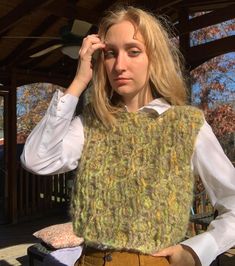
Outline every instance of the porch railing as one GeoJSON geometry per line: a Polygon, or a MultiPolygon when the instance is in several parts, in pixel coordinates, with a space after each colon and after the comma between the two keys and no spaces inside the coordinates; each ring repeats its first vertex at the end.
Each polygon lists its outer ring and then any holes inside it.
{"type": "Polygon", "coordinates": [[[35,217],[46,215],[54,212],[61,211],[68,212],[69,203],[73,181],[74,172],[70,172],[62,174],[46,176],[41,176],[32,174],[23,169],[19,163],[18,167],[17,198],[17,213],[18,221],[29,220],[35,217]]]}

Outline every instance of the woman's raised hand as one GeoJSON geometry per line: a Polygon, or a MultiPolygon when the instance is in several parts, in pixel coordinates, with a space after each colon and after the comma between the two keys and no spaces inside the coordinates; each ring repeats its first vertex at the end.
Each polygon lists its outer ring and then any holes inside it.
{"type": "Polygon", "coordinates": [[[69,93],[71,94],[79,97],[80,95],[85,89],[90,81],[92,77],[92,54],[99,49],[103,49],[105,46],[105,44],[101,42],[101,41],[98,35],[94,34],[90,35],[89,35],[83,39],[82,45],[79,51],[79,63],[78,65],[77,72],[73,81],[65,93],[69,93]]]}
{"type": "Polygon", "coordinates": [[[105,46],[101,41],[98,35],[92,34],[94,35],[89,35],[85,38],[84,38],[80,51],[79,50],[80,63],[78,67],[77,74],[77,78],[84,83],[85,86],[87,86],[92,77],[92,56],[93,54],[96,50],[104,48],[105,46]]]}

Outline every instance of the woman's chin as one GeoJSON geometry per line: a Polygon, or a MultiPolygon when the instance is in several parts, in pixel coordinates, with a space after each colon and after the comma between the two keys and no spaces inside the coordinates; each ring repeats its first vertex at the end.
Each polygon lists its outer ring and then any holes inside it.
{"type": "Polygon", "coordinates": [[[123,97],[128,96],[126,97],[130,96],[129,97],[136,94],[136,90],[132,88],[131,88],[128,86],[120,86],[116,88],[115,87],[115,92],[121,96],[123,97]]]}

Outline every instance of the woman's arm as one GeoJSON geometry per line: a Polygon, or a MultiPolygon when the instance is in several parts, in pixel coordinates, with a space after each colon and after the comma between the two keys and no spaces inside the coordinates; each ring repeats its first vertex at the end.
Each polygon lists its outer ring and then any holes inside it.
{"type": "Polygon", "coordinates": [[[65,172],[76,168],[82,151],[84,140],[83,127],[81,117],[76,117],[72,120],[78,100],[78,98],[70,94],[63,95],[63,92],[57,91],[54,95],[46,114],[43,118],[33,130],[27,139],[25,145],[24,150],[21,156],[21,161],[24,168],[31,172],[41,175],[45,175],[65,172]]]}
{"type": "Polygon", "coordinates": [[[80,158],[84,142],[83,129],[81,118],[77,117],[72,120],[73,115],[75,110],[78,98],[86,88],[92,77],[92,56],[95,51],[105,47],[97,35],[93,34],[86,37],[83,41],[82,46],[79,52],[79,63],[76,74],[73,81],[63,95],[59,92],[55,93],[47,112],[45,116],[41,121],[34,129],[27,139],[21,159],[23,166],[28,170],[37,174],[44,175],[59,173],[75,169],[78,164],[78,159],[80,158]]]}
{"type": "Polygon", "coordinates": [[[207,231],[199,235],[197,235],[179,244],[162,250],[154,254],[156,256],[167,256],[172,266],[209,266],[216,257],[230,248],[235,245],[235,170],[232,164],[224,153],[218,141],[212,131],[209,125],[205,122],[200,131],[195,146],[195,150],[192,159],[192,165],[194,172],[200,176],[202,180],[214,207],[218,210],[219,214],[215,220],[210,224],[207,231]]]}
{"type": "Polygon", "coordinates": [[[219,255],[235,245],[235,170],[232,164],[224,153],[219,143],[209,125],[205,122],[199,133],[196,143],[195,150],[192,160],[195,173],[200,176],[210,198],[213,206],[218,210],[219,214],[215,220],[209,225],[207,232],[198,235],[183,242],[183,244],[192,248],[199,258],[203,266],[207,266],[219,255]]]}

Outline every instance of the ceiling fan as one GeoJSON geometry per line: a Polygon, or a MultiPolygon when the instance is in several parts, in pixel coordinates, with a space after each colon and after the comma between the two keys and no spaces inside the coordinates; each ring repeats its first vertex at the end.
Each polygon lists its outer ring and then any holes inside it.
{"type": "Polygon", "coordinates": [[[51,52],[56,49],[61,48],[61,52],[66,55],[73,59],[77,59],[78,57],[78,51],[81,45],[83,39],[85,35],[87,35],[91,30],[92,26],[93,25],[89,23],[81,20],[74,20],[71,30],[66,26],[61,28],[60,33],[61,37],[57,38],[61,40],[61,43],[55,44],[38,52],[29,56],[32,58],[39,57],[46,54],[51,52]]]}
{"type": "Polygon", "coordinates": [[[94,32],[97,28],[95,26],[85,21],[79,20],[74,20],[71,30],[69,26],[65,26],[60,29],[60,36],[58,37],[46,36],[2,36],[2,38],[17,39],[21,38],[22,39],[43,39],[58,40],[58,43],[56,43],[48,47],[30,55],[30,58],[34,58],[39,57],[52,52],[53,51],[60,48],[61,52],[65,54],[74,59],[78,59],[78,51],[84,37],[85,36],[90,33],[94,32]]]}

